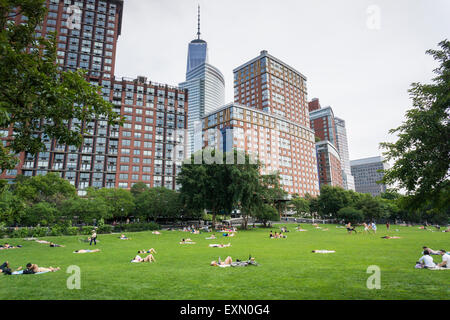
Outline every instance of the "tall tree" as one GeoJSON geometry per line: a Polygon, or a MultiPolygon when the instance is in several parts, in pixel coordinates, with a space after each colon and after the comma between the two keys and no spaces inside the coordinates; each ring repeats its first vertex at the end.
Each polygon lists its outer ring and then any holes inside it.
{"type": "Polygon", "coordinates": [[[0,172],[6,169],[12,169],[17,163],[16,153],[24,151],[33,154],[47,149],[42,140],[45,136],[54,139],[60,144],[74,145],[78,146],[82,143],[83,124],[92,121],[100,115],[104,115],[110,124],[121,123],[119,115],[112,111],[112,104],[104,100],[99,94],[100,88],[86,81],[86,73],[79,71],[63,71],[57,64],[57,57],[56,34],[50,32],[46,38],[37,36],[36,29],[41,26],[47,11],[44,0],[1,0],[0,6],[0,126],[4,128],[14,128],[13,136],[9,138],[6,146],[0,143],[0,172]],[[18,15],[26,16],[27,20],[19,25],[9,19],[18,15]],[[81,124],[70,123],[72,119],[79,119],[81,124]]]}
{"type": "Polygon", "coordinates": [[[187,211],[196,212],[200,212],[204,210],[210,211],[212,215],[212,224],[214,229],[216,224],[216,216],[221,213],[229,213],[235,206],[237,202],[236,194],[238,190],[233,190],[232,185],[232,178],[229,170],[232,169],[226,163],[226,154],[214,150],[210,151],[211,157],[216,160],[212,162],[202,155],[200,164],[195,159],[206,150],[202,150],[192,156],[189,163],[183,163],[180,173],[177,178],[177,183],[181,184],[180,192],[181,196],[181,200],[187,211]]]}
{"type": "Polygon", "coordinates": [[[385,149],[384,155],[388,161],[394,161],[393,167],[385,171],[383,182],[389,184],[397,183],[399,188],[405,189],[410,198],[412,204],[415,208],[427,200],[431,200],[435,208],[447,208],[450,201],[450,184],[449,180],[450,170],[450,43],[447,39],[439,43],[441,50],[429,50],[425,52],[431,55],[441,64],[433,71],[437,75],[433,80],[432,84],[413,83],[409,92],[412,99],[413,107],[406,112],[406,120],[398,127],[388,132],[392,134],[398,134],[398,140],[393,143],[381,143],[381,147],[385,149]]]}

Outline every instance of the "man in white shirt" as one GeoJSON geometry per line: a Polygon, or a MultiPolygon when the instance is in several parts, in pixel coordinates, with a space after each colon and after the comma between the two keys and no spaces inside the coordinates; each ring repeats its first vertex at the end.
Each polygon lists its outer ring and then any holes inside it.
{"type": "Polygon", "coordinates": [[[419,260],[419,261],[424,267],[425,268],[435,268],[436,266],[436,265],[433,260],[433,259],[430,255],[428,251],[424,251],[423,255],[419,260]]]}
{"type": "Polygon", "coordinates": [[[442,262],[437,265],[438,267],[445,268],[450,268],[450,256],[446,251],[446,250],[441,249],[439,252],[442,257],[442,262]]]}

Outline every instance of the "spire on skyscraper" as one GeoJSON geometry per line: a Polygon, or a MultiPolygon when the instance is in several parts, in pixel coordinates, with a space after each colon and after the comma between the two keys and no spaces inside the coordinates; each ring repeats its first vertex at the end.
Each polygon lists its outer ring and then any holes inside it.
{"type": "Polygon", "coordinates": [[[198,27],[197,36],[199,40],[200,38],[200,5],[198,5],[198,27]]]}

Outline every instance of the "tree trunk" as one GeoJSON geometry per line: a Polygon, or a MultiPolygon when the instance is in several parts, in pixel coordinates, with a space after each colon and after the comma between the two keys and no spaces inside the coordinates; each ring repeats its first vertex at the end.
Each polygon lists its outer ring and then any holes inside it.
{"type": "Polygon", "coordinates": [[[213,212],[212,217],[212,229],[215,230],[216,224],[216,214],[217,213],[213,212]]]}

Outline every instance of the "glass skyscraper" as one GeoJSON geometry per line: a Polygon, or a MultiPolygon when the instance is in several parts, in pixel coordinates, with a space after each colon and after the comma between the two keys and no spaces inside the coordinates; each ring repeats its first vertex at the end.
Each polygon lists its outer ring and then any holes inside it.
{"type": "Polygon", "coordinates": [[[202,141],[201,136],[202,132],[201,119],[205,114],[213,111],[224,105],[225,101],[224,90],[225,92],[225,82],[222,73],[215,67],[208,63],[207,45],[206,41],[200,39],[200,22],[198,26],[197,38],[189,43],[186,76],[186,81],[179,84],[180,88],[188,90],[189,97],[188,104],[188,122],[189,140],[190,148],[188,145],[187,156],[194,152],[202,148],[202,141]]]}
{"type": "Polygon", "coordinates": [[[349,152],[347,136],[345,122],[344,120],[337,117],[335,117],[335,124],[336,138],[337,146],[341,160],[342,175],[344,188],[348,190],[355,190],[355,185],[354,178],[351,173],[350,163],[349,156],[349,152]]]}

